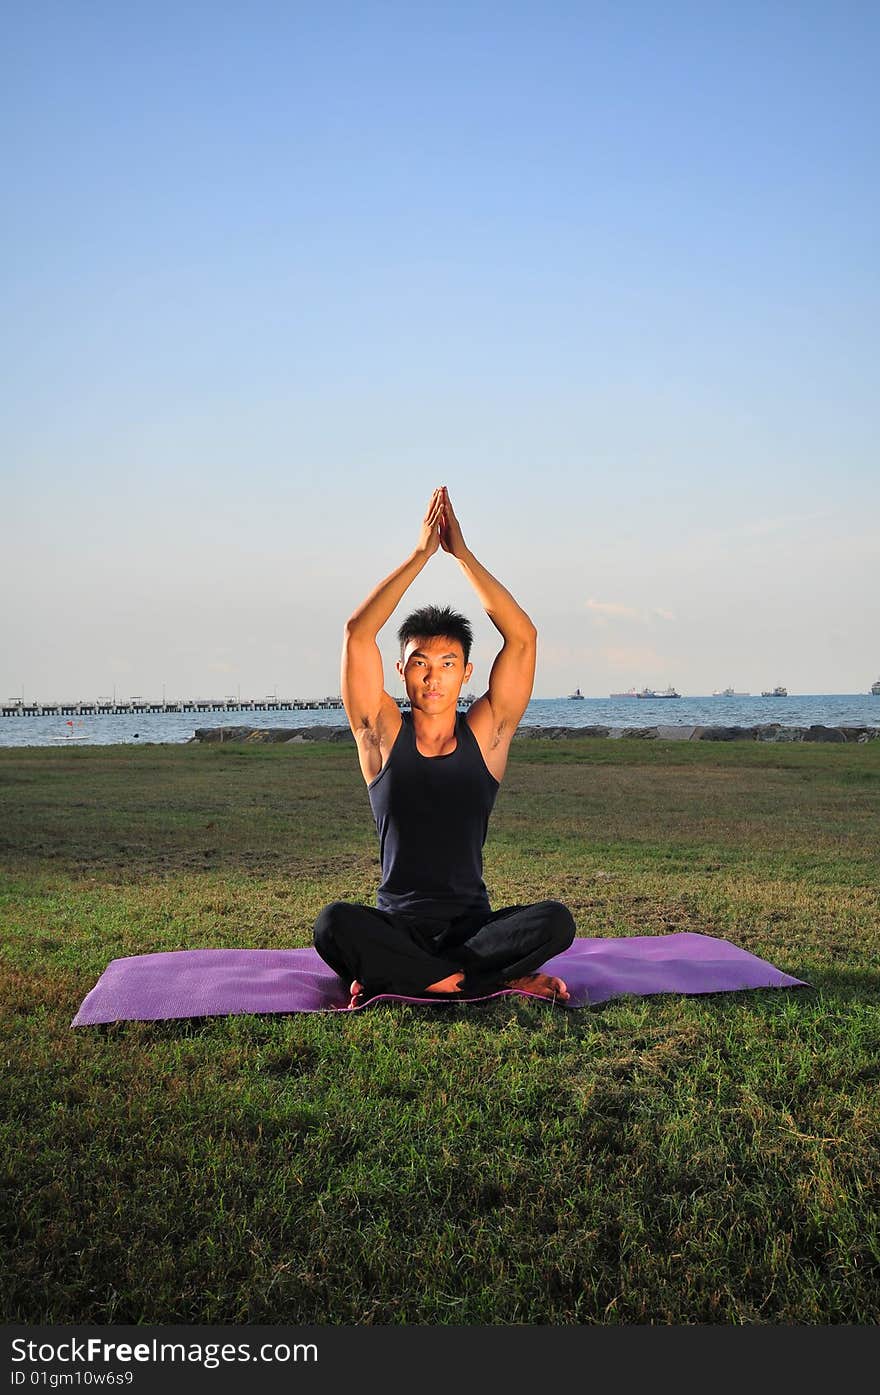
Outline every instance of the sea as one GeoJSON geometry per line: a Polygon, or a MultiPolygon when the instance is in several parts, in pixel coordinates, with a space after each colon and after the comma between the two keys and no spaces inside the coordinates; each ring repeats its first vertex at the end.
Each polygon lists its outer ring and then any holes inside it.
{"type": "MultiPolygon", "coordinates": [[[[880,726],[880,695],[860,694],[790,695],[786,697],[737,696],[687,696],[665,699],[638,699],[631,697],[538,698],[531,700],[520,725],[567,727],[574,728],[601,725],[619,729],[655,726],[751,726],[774,722],[786,727],[833,726],[880,726]]],[[[235,726],[289,728],[292,734],[305,727],[346,725],[345,713],[341,708],[291,711],[109,714],[72,716],[0,716],[0,747],[174,744],[184,744],[192,739],[196,728],[235,726]]]]}

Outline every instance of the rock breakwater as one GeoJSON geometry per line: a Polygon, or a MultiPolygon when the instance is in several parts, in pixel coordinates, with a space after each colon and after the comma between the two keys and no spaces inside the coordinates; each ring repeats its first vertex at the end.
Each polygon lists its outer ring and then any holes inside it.
{"type": "MultiPolygon", "coordinates": [[[[618,728],[603,726],[570,727],[552,726],[520,726],[514,739],[574,739],[592,737],[615,739],[791,742],[863,743],[880,738],[880,727],[871,726],[833,727],[814,725],[807,727],[786,727],[772,722],[751,727],[668,725],[618,728]]],[[[319,741],[328,742],[354,742],[349,726],[313,726],[300,728],[280,727],[222,726],[196,729],[189,742],[283,743],[290,744],[319,741]]]]}

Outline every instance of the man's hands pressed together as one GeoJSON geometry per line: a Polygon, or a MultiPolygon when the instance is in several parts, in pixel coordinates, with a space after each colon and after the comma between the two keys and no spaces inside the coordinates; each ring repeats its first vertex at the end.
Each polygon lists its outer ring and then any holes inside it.
{"type": "Polygon", "coordinates": [[[458,559],[463,559],[467,552],[460,525],[452,507],[447,488],[443,486],[441,491],[443,500],[443,507],[440,522],[440,546],[447,552],[458,559]]]}
{"type": "Polygon", "coordinates": [[[445,499],[445,488],[441,487],[435,490],[428,505],[422,524],[419,540],[416,551],[427,559],[437,551],[441,543],[441,529],[445,499]]]}
{"type": "Polygon", "coordinates": [[[440,547],[458,560],[463,560],[467,552],[460,524],[454,512],[446,486],[441,486],[434,491],[429,501],[422,525],[416,552],[426,560],[432,556],[440,547]]]}

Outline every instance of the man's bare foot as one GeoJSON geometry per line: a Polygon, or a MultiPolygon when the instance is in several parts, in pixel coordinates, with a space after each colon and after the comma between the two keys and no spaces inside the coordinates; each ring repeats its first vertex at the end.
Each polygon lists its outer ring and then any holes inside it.
{"type": "Polygon", "coordinates": [[[460,991],[464,976],[464,972],[456,972],[428,986],[425,991],[435,993],[456,993],[460,991]]]}
{"type": "Polygon", "coordinates": [[[568,999],[570,995],[566,985],[562,979],[554,976],[535,972],[506,982],[505,986],[509,988],[518,989],[544,998],[564,1001],[568,999]]]}
{"type": "Polygon", "coordinates": [[[364,986],[358,980],[354,980],[350,985],[350,998],[349,1009],[359,1006],[364,993],[364,986]]]}

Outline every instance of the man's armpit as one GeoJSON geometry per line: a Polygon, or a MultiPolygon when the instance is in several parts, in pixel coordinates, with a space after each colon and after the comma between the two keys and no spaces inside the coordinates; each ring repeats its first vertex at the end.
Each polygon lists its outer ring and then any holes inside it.
{"type": "Polygon", "coordinates": [[[504,743],[507,738],[506,734],[509,728],[509,722],[505,719],[501,719],[493,730],[492,740],[490,746],[490,750],[495,750],[504,743]]]}
{"type": "Polygon", "coordinates": [[[354,735],[359,743],[372,748],[377,748],[380,744],[380,736],[378,726],[371,718],[364,716],[359,719],[354,727],[354,735]]]}

